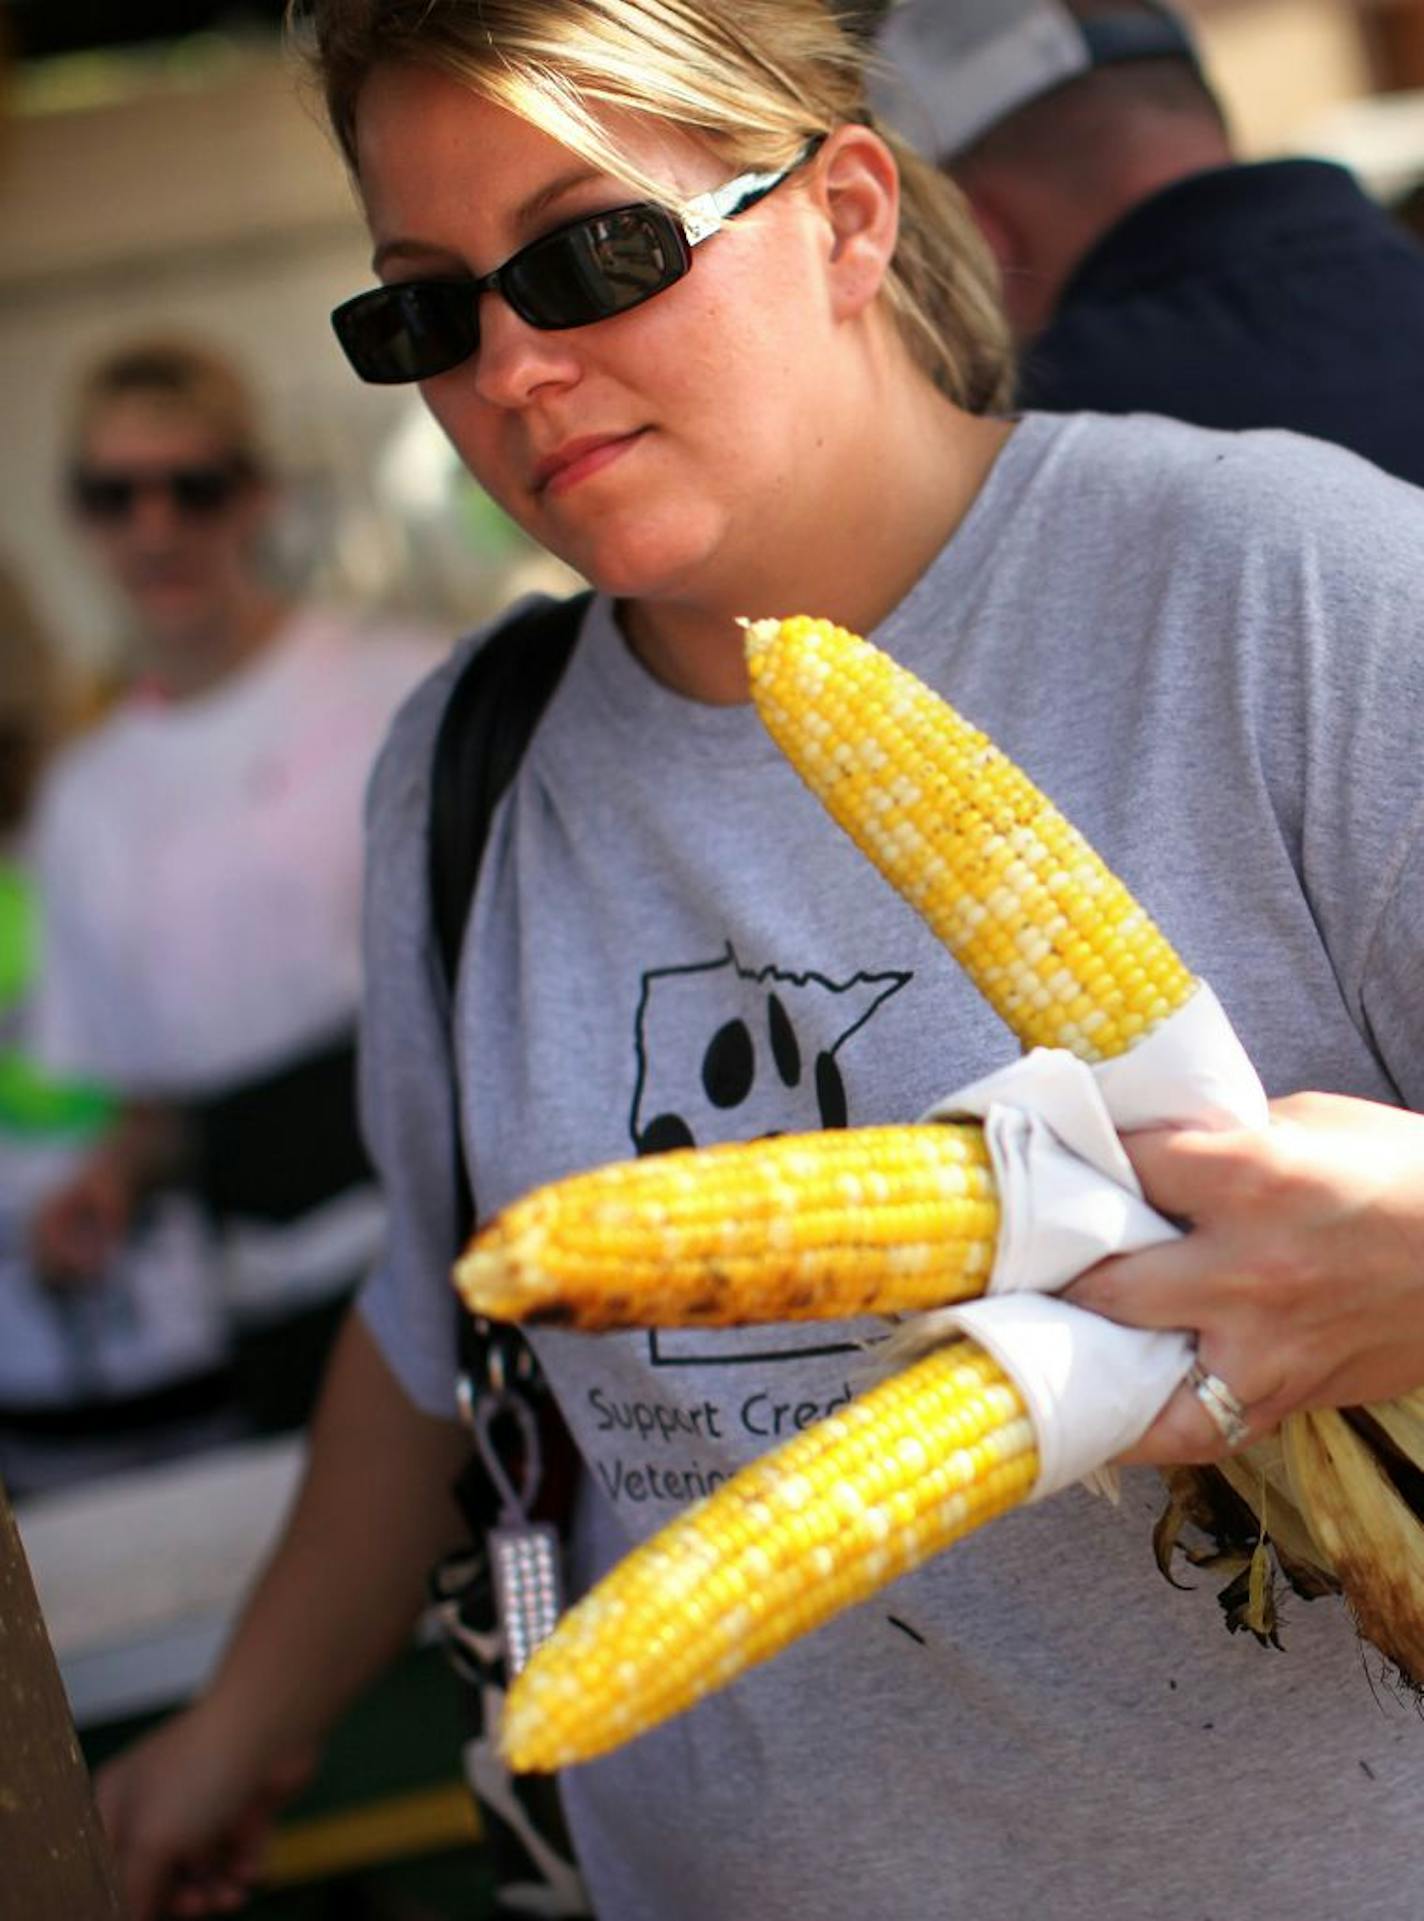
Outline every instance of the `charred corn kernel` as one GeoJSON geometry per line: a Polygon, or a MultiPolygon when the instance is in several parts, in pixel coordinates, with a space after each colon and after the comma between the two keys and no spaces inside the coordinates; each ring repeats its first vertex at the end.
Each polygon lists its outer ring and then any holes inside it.
{"type": "Polygon", "coordinates": [[[982,1294],[992,1264],[999,1217],[993,1175],[980,1129],[974,1125],[908,1125],[841,1130],[684,1150],[599,1168],[538,1189],[503,1212],[476,1236],[455,1270],[456,1286],[469,1309],[501,1320],[554,1322],[588,1331],[634,1326],[734,1325],[915,1311],[982,1294]]]}
{"type": "Polygon", "coordinates": [[[1032,1427],[1016,1388],[980,1347],[961,1339],[887,1380],[747,1468],[627,1557],[571,1612],[514,1681],[505,1706],[500,1744],[515,1771],[548,1771],[606,1752],[675,1714],[1024,1498],[1037,1478],[1037,1453],[1032,1427]]]}
{"type": "Polygon", "coordinates": [[[746,645],[754,701],[768,730],[828,811],[931,927],[1023,1044],[1062,1047],[1091,1062],[1121,1054],[1186,1001],[1195,982],[1168,942],[1079,833],[1017,767],[946,702],[872,644],[827,621],[799,618],[748,622],[746,645]]]}

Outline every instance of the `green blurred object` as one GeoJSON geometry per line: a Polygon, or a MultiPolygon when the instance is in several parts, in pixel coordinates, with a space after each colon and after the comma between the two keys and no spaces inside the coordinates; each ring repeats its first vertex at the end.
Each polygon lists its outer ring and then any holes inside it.
{"type": "MultiPolygon", "coordinates": [[[[53,1080],[17,1049],[0,1051],[0,1131],[27,1137],[87,1138],[102,1131],[114,1117],[114,1102],[105,1092],[87,1083],[53,1080]]],[[[38,907],[29,877],[16,863],[0,858],[0,1016],[16,1009],[35,978],[40,956],[40,928],[38,907]]]]}
{"type": "Polygon", "coordinates": [[[86,1139],[103,1132],[113,1118],[114,1102],[108,1094],[84,1084],[51,1082],[36,1066],[18,1054],[0,1055],[0,1131],[14,1135],[86,1139]]]}
{"type": "Polygon", "coordinates": [[[38,939],[37,914],[31,885],[23,869],[11,860],[0,858],[0,1014],[15,1006],[35,976],[38,939]]]}

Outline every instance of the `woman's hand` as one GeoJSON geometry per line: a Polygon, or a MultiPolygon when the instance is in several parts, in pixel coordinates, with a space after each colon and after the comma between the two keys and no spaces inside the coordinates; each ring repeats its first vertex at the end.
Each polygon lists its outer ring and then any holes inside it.
{"type": "Polygon", "coordinates": [[[274,1815],[307,1783],[316,1765],[317,1750],[303,1747],[258,1770],[236,1758],[233,1748],[199,1706],[180,1714],[102,1768],[96,1778],[96,1797],[132,1921],[159,1921],[159,1917],[197,1917],[231,1913],[245,1904],[256,1881],[274,1815]]]}
{"type": "Polygon", "coordinates": [[[187,1163],[189,1140],[182,1111],[153,1102],[136,1102],[125,1105],[113,1127],[74,1175],[40,1202],[31,1218],[29,1233],[31,1261],[40,1278],[56,1289],[99,1282],[127,1236],[140,1203],[154,1189],[180,1177],[187,1163]]]}
{"type": "MultiPolygon", "coordinates": [[[[1424,1384],[1424,1115],[1342,1096],[1301,1094],[1273,1103],[1266,1131],[1147,1131],[1124,1142],[1150,1202],[1190,1229],[1182,1240],[1099,1263],[1067,1290],[1067,1298],[1113,1320],[1142,1327],[1186,1329],[1197,1334],[1201,1366],[1223,1380],[1245,1406],[1251,1435],[1258,1438],[1301,1407],[1355,1405],[1392,1398],[1424,1384]]],[[[1180,1388],[1128,1459],[1163,1464],[1220,1460],[1229,1448],[1190,1387],[1180,1388]]]]}
{"type": "Polygon", "coordinates": [[[120,1161],[101,1150],[61,1187],[52,1191],[37,1205],[29,1226],[30,1255],[35,1272],[46,1285],[62,1290],[100,1282],[122,1245],[132,1221],[135,1201],[133,1185],[120,1161]]]}

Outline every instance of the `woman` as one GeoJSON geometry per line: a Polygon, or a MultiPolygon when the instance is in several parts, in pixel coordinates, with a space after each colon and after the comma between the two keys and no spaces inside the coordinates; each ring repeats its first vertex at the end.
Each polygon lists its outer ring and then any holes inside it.
{"type": "MultiPolygon", "coordinates": [[[[1350,458],[1277,435],[1238,440],[1147,421],[993,419],[1007,365],[983,256],[956,201],[864,117],[859,52],[812,0],[721,9],[692,0],[324,0],[313,9],[326,96],[369,215],[378,274],[401,291],[345,311],[342,338],[367,378],[421,377],[426,399],[475,475],[521,523],[602,590],[491,835],[468,931],[455,1022],[463,1142],[484,1212],[549,1177],[650,1145],[905,1116],[1004,1057],[1004,1035],[933,942],[819,814],[747,708],[736,616],[813,611],[875,635],[998,737],[1086,831],[1222,996],[1274,1092],[1323,1086],[1267,1136],[1148,1143],[1148,1185],[1200,1217],[1186,1255],[1125,1261],[1079,1286],[1109,1312],[1199,1329],[1202,1360],[1244,1399],[1254,1429],[1311,1400],[1376,1398],[1424,1379],[1418,1186],[1424,1122],[1389,1105],[1424,1101],[1417,979],[1424,911],[1411,852],[1423,808],[1410,742],[1422,667],[1407,586],[1424,514],[1413,494],[1350,458]],[[683,254],[659,207],[699,233],[709,191],[735,213],[683,254]]],[[[1339,1608],[1299,1613],[1281,1660],[1227,1639],[1208,1602],[1155,1582],[1144,1541],[1159,1488],[1130,1476],[1121,1514],[1075,1493],[1011,1517],[666,1728],[564,1780],[564,1802],[598,1913],[609,1917],[920,1916],[960,1906],[1083,1917],[1189,1915],[1257,1900],[1264,1861],[1278,1912],[1412,1915],[1417,1728],[1376,1708],[1339,1608]]],[[[407,704],[371,796],[367,1121],[394,1206],[393,1248],[346,1329],[318,1419],[311,1473],[289,1534],[206,1697],[106,1778],[102,1800],[142,1916],[174,1885],[178,1913],[235,1902],[281,1776],[410,1627],[422,1567],[456,1527],[442,1490],[459,1462],[448,1295],[451,1094],[422,866],[430,753],[453,666],[407,704]]],[[[586,1580],[698,1490],[845,1396],[862,1326],[677,1338],[538,1336],[539,1351],[589,1463],[576,1546],[586,1580]]],[[[1181,1393],[1140,1447],[1146,1461],[1218,1459],[1224,1443],[1201,1401],[1181,1393]]]]}
{"type": "Polygon", "coordinates": [[[428,636],[289,601],[269,580],[262,548],[279,501],[255,399],[239,370],[202,342],[155,335],[113,345],[79,381],[70,432],[69,503],[76,527],[132,631],[131,683],[98,728],[55,762],[36,809],[36,857],[50,912],[46,967],[34,1001],[35,1048],[52,1070],[101,1077],[124,1101],[114,1124],[36,1210],[36,1263],[72,1301],[81,1301],[155,1188],[176,1182],[199,1196],[184,1244],[172,1252],[233,1356],[234,1390],[247,1424],[265,1432],[300,1425],[310,1409],[334,1328],[383,1231],[382,1206],[355,1127],[354,1030],[360,983],[361,793],[391,713],[437,658],[428,636]]]}
{"type": "Polygon", "coordinates": [[[26,1256],[30,1212],[42,1196],[75,1175],[112,1124],[115,1104],[104,1089],[82,1080],[48,1074],[33,1061],[24,1044],[29,1011],[41,984],[46,938],[44,903],[33,877],[32,814],[47,764],[81,725],[95,694],[64,668],[15,575],[0,565],[0,1478],[13,1502],[105,1475],[163,1462],[232,1440],[240,1430],[226,1367],[226,1329],[200,1256],[200,1224],[179,1199],[158,1204],[79,1290],[54,1287],[26,1256]]]}

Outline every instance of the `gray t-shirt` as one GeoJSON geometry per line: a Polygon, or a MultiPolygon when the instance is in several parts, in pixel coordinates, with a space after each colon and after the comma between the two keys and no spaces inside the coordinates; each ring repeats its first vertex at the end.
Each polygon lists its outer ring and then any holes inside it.
{"type": "MultiPolygon", "coordinates": [[[[1052,1916],[1054,1921],[1216,1921],[1231,1914],[1418,1921],[1424,1729],[1413,1709],[1371,1682],[1341,1605],[1287,1603],[1281,1654],[1225,1632],[1209,1575],[1181,1593],[1159,1579],[1148,1549],[1161,1483],[1136,1472],[1118,1509],[1077,1489],[1003,1519],[661,1730],[565,1777],[565,1801],[599,1914],[613,1921],[921,1921],[924,1916],[1052,1916]]],[[[1416,735],[1424,684],[1419,585],[1424,496],[1337,450],[1281,433],[1223,437],[1152,419],[1026,418],[962,527],[875,638],[985,727],[1060,803],[1219,994],[1273,1094],[1310,1086],[1424,1107],[1424,788],[1416,735]]],[[[813,802],[748,709],[690,703],[647,676],[596,602],[573,661],[493,828],[467,939],[456,1013],[465,1141],[482,1213],[563,1172],[658,1145],[914,1117],[946,1090],[1005,1061],[1014,1045],[921,924],[813,802]]],[[[362,1306],[413,1399],[435,1413],[453,1408],[449,1061],[422,874],[429,751],[452,665],[409,703],[390,740],[372,795],[366,1096],[369,1133],[390,1185],[394,1238],[362,1306]]],[[[860,1380],[867,1324],[535,1339],[590,1464],[579,1539],[586,1578],[730,1471],[834,1405],[860,1380]]]]}

